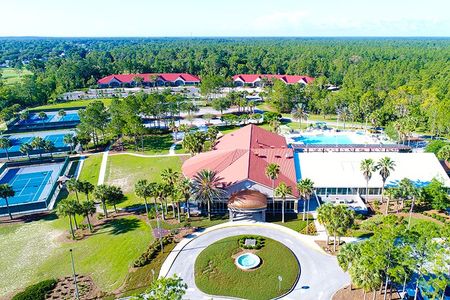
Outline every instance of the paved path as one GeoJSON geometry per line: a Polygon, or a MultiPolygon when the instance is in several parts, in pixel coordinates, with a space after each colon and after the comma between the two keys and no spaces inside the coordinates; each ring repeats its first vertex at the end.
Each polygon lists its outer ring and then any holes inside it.
{"type": "Polygon", "coordinates": [[[302,235],[288,228],[278,225],[267,223],[241,222],[235,222],[214,226],[181,241],[169,255],[161,268],[160,276],[171,276],[176,273],[187,283],[188,287],[185,299],[223,299],[225,298],[206,295],[196,288],[194,277],[194,264],[197,256],[209,245],[223,238],[243,234],[254,234],[269,237],[282,243],[293,251],[300,263],[301,274],[298,282],[292,292],[282,299],[312,299],[316,300],[323,299],[330,299],[336,291],[350,283],[349,276],[341,270],[335,257],[324,253],[314,241],[315,237],[302,235]]]}
{"type": "Polygon", "coordinates": [[[98,181],[98,185],[100,185],[104,183],[106,170],[107,162],[109,151],[109,146],[103,153],[103,155],[100,169],[98,181]]]}

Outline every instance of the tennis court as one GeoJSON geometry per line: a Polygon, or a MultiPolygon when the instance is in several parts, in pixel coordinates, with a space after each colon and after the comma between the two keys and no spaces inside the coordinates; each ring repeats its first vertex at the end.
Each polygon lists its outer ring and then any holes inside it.
{"type": "MultiPolygon", "coordinates": [[[[6,169],[1,175],[0,184],[10,184],[15,192],[15,196],[8,198],[8,201],[10,206],[30,203],[35,202],[45,201],[49,195],[58,178],[60,172],[65,163],[61,162],[62,163],[56,163],[36,165],[30,165],[18,167],[11,167],[6,169]]],[[[0,207],[5,206],[6,204],[4,199],[0,199],[0,207]]]]}
{"type": "Polygon", "coordinates": [[[52,122],[52,121],[55,117],[55,114],[47,114],[45,118],[41,118],[37,115],[39,114],[30,114],[30,116],[25,120],[21,120],[17,123],[20,125],[29,125],[41,123],[45,123],[52,122]]]}
{"type": "Polygon", "coordinates": [[[59,119],[58,122],[64,122],[75,121],[79,121],[80,119],[78,113],[67,113],[67,114],[59,119]]]}
{"type": "MultiPolygon", "coordinates": [[[[32,140],[33,140],[34,136],[12,135],[7,137],[11,143],[11,147],[8,148],[8,152],[10,156],[19,156],[24,155],[20,151],[20,146],[26,143],[31,144],[32,140]]],[[[65,150],[70,148],[64,141],[64,137],[68,132],[63,133],[65,134],[36,134],[36,136],[41,136],[44,140],[48,140],[52,141],[56,149],[65,150]]],[[[4,154],[6,153],[5,149],[0,149],[0,154],[4,154]]]]}

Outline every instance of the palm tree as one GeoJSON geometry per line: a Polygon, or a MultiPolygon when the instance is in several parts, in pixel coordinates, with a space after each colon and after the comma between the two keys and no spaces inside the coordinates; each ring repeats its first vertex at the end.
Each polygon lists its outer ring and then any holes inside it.
{"type": "MultiPolygon", "coordinates": [[[[398,190],[397,189],[392,187],[385,190],[385,193],[389,201],[393,201],[397,198],[398,194],[398,190]]],[[[399,210],[398,209],[398,199],[397,202],[397,214],[399,210]]]]}
{"type": "Polygon", "coordinates": [[[216,171],[207,170],[203,169],[196,174],[193,178],[191,191],[193,198],[197,200],[207,204],[208,210],[208,217],[211,221],[211,203],[215,198],[218,199],[226,195],[226,191],[221,186],[221,182],[222,178],[218,177],[216,171]]]}
{"type": "Polygon", "coordinates": [[[302,120],[304,119],[306,121],[308,117],[308,115],[304,109],[303,105],[299,104],[294,109],[292,112],[292,116],[293,118],[298,120],[299,122],[299,127],[301,131],[302,120]]]}
{"type": "Polygon", "coordinates": [[[187,214],[187,218],[190,218],[190,213],[189,200],[191,196],[191,182],[189,178],[187,178],[185,177],[178,181],[176,189],[181,192],[184,198],[184,199],[186,206],[187,214]]]}
{"type": "Polygon", "coordinates": [[[73,150],[73,145],[75,142],[76,136],[75,138],[74,134],[69,133],[65,135],[64,134],[63,141],[66,145],[69,145],[71,153],[73,150]]]}
{"type": "Polygon", "coordinates": [[[369,192],[368,190],[369,182],[371,178],[373,173],[376,169],[374,162],[372,159],[365,159],[361,161],[360,170],[361,170],[366,181],[366,198],[365,200],[367,203],[368,199],[369,192]]]}
{"type": "MultiPolygon", "coordinates": [[[[380,159],[376,166],[376,168],[379,172],[379,173],[382,178],[382,188],[381,199],[383,203],[383,198],[385,186],[387,179],[390,175],[391,171],[394,171],[395,167],[395,162],[388,157],[385,157],[380,159]]],[[[385,214],[387,214],[389,206],[389,199],[386,208],[385,214]]]]}
{"type": "Polygon", "coordinates": [[[51,157],[52,159],[53,157],[53,152],[55,149],[54,143],[52,141],[48,140],[44,140],[43,145],[43,149],[48,152],[50,153],[51,157]]]}
{"type": "Polygon", "coordinates": [[[8,138],[4,137],[0,137],[0,148],[4,149],[8,160],[10,159],[8,150],[12,145],[11,141],[8,138]]]}
{"type": "Polygon", "coordinates": [[[149,217],[149,212],[148,207],[147,198],[152,196],[152,187],[145,178],[141,180],[138,180],[135,185],[135,192],[136,196],[137,196],[144,199],[145,206],[146,212],[147,217],[149,217]]]}
{"type": "Polygon", "coordinates": [[[70,232],[73,239],[75,239],[75,236],[73,228],[72,219],[72,214],[71,207],[68,202],[69,199],[64,199],[58,204],[57,209],[57,213],[58,215],[66,217],[66,216],[69,217],[70,232]]]}
{"type": "Polygon", "coordinates": [[[39,119],[43,120],[41,121],[44,122],[44,121],[47,117],[47,114],[46,113],[42,111],[43,112],[39,112],[38,115],[39,119]]]}
{"type": "Polygon", "coordinates": [[[93,230],[90,220],[90,216],[92,216],[96,211],[95,203],[93,201],[89,200],[82,202],[80,206],[80,210],[82,213],[82,215],[86,217],[88,224],[90,232],[94,231],[93,230]]]}
{"type": "MultiPolygon", "coordinates": [[[[331,223],[332,205],[327,205],[327,204],[319,207],[317,211],[318,215],[317,214],[317,219],[320,224],[324,225],[325,228],[327,228],[327,225],[330,221],[331,223]]],[[[329,245],[329,234],[328,230],[326,230],[327,238],[327,245],[329,245]]]]}
{"type": "Polygon", "coordinates": [[[284,183],[285,182],[281,182],[274,191],[276,196],[280,197],[282,200],[282,223],[286,222],[285,221],[285,201],[287,196],[291,194],[292,194],[292,188],[284,183]]]}
{"type": "MultiPolygon", "coordinates": [[[[171,189],[172,189],[172,191],[176,184],[179,179],[179,172],[175,171],[171,168],[167,168],[161,171],[161,178],[164,183],[171,189]]],[[[175,216],[175,210],[173,202],[172,205],[174,218],[175,216]]],[[[165,201],[165,204],[166,214],[168,210],[167,205],[167,201],[165,201]]],[[[173,196],[172,199],[173,201],[173,196]]]]}
{"type": "Polygon", "coordinates": [[[304,199],[304,203],[303,220],[306,218],[306,233],[310,232],[308,227],[309,225],[309,217],[306,217],[306,209],[306,205],[308,205],[308,211],[309,213],[309,208],[310,198],[314,191],[314,184],[312,180],[308,178],[305,178],[300,180],[297,184],[297,189],[299,192],[300,196],[304,199]]]}
{"type": "Polygon", "coordinates": [[[66,113],[64,109],[60,109],[58,112],[58,116],[60,116],[62,118],[67,115],[66,114],[66,113]]]}
{"type": "Polygon", "coordinates": [[[21,144],[20,149],[19,149],[22,154],[26,154],[29,160],[30,160],[30,153],[33,149],[33,147],[28,143],[23,143],[25,144],[21,144]]]}
{"type": "Polygon", "coordinates": [[[105,217],[106,218],[108,218],[108,214],[106,206],[106,201],[108,200],[109,194],[109,189],[107,185],[103,184],[99,185],[94,188],[94,196],[97,200],[101,201],[102,204],[105,217]]]}
{"type": "Polygon", "coordinates": [[[11,213],[10,210],[8,199],[10,197],[14,197],[15,193],[15,192],[12,187],[8,184],[0,184],[0,198],[3,198],[5,201],[10,219],[12,220],[13,218],[11,213]]]}
{"type": "Polygon", "coordinates": [[[43,147],[44,143],[44,141],[42,137],[37,136],[36,138],[35,136],[31,142],[32,147],[36,150],[39,151],[39,155],[41,159],[42,157],[42,151],[41,151],[43,147]]]}
{"type": "Polygon", "coordinates": [[[419,194],[419,190],[415,187],[413,183],[410,179],[406,178],[403,178],[399,183],[399,188],[402,194],[405,198],[411,198],[411,205],[409,213],[408,225],[408,229],[410,228],[410,224],[414,207],[416,199],[419,194]]]}
{"type": "Polygon", "coordinates": [[[275,196],[274,192],[275,186],[275,181],[278,177],[280,172],[280,167],[279,165],[274,163],[269,163],[271,164],[268,164],[265,170],[265,175],[271,180],[272,186],[272,203],[273,201],[272,213],[274,213],[275,209],[275,196]]]}
{"type": "MultiPolygon", "coordinates": [[[[161,204],[162,219],[165,220],[166,217],[163,205],[164,202],[166,202],[166,197],[170,194],[169,187],[164,183],[156,183],[153,188],[153,194],[155,198],[155,205],[157,199],[161,204]]],[[[157,213],[158,213],[158,209],[156,208],[157,213]]]]}
{"type": "Polygon", "coordinates": [[[80,184],[80,192],[83,192],[86,196],[86,200],[89,201],[89,194],[93,192],[94,190],[94,185],[88,181],[81,181],[80,184]]]}
{"type": "Polygon", "coordinates": [[[66,187],[69,192],[75,192],[76,197],[77,201],[78,202],[79,202],[79,198],[78,193],[82,189],[80,181],[79,181],[75,178],[70,178],[66,183],[66,187]]]}

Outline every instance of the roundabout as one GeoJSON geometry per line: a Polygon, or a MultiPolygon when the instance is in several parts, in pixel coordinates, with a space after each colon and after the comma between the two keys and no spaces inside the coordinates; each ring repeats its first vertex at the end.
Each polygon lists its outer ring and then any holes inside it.
{"type": "MultiPolygon", "coordinates": [[[[289,249],[300,265],[300,270],[298,278],[281,299],[331,299],[333,294],[342,287],[350,283],[348,275],[341,270],[337,263],[336,258],[325,253],[314,242],[314,236],[305,236],[285,227],[268,223],[240,222],[231,222],[224,224],[218,225],[196,233],[180,242],[170,254],[161,268],[160,276],[171,276],[175,274],[181,277],[188,286],[185,299],[227,299],[227,296],[219,296],[209,295],[201,291],[200,287],[205,288],[202,284],[196,285],[195,265],[202,252],[210,246],[221,240],[242,235],[252,235],[261,236],[273,240],[289,249]]],[[[262,254],[262,263],[260,268],[247,271],[239,270],[230,257],[230,262],[236,270],[242,273],[256,273],[266,263],[266,258],[276,265],[280,256],[285,257],[281,252],[276,251],[265,258],[262,254]]],[[[271,274],[275,279],[275,284],[280,271],[284,268],[281,264],[278,269],[271,269],[275,274],[271,274]]],[[[251,299],[262,299],[255,294],[255,298],[247,297],[251,299]]],[[[238,281],[234,284],[242,284],[242,281],[238,281]]],[[[218,284],[221,279],[217,278],[218,284]]]]}

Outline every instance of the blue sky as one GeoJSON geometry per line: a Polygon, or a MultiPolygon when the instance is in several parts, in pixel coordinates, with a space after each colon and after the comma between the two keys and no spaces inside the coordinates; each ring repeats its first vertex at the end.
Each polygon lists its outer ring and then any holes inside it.
{"type": "Polygon", "coordinates": [[[450,0],[286,0],[227,0],[223,1],[207,0],[63,0],[0,0],[1,15],[0,20],[0,36],[228,36],[450,36],[450,0]]]}

